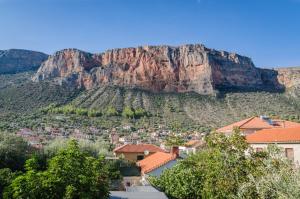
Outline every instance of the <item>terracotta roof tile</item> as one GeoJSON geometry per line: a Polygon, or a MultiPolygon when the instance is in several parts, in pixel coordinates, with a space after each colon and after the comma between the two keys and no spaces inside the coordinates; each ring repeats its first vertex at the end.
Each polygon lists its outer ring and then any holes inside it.
{"type": "Polygon", "coordinates": [[[222,132],[227,133],[225,132],[230,132],[236,127],[240,129],[262,129],[281,128],[300,127],[300,125],[299,123],[282,120],[275,119],[271,119],[271,123],[270,123],[266,120],[264,120],[258,117],[252,117],[229,125],[221,128],[217,129],[217,132],[222,132]]]}
{"type": "Polygon", "coordinates": [[[145,174],[150,172],[157,168],[158,168],[166,164],[171,161],[176,159],[176,155],[174,154],[162,152],[157,152],[153,154],[140,161],[137,162],[137,165],[141,167],[141,172],[145,174]]]}
{"type": "Polygon", "coordinates": [[[280,128],[266,129],[260,130],[254,133],[247,136],[246,137],[247,142],[250,143],[276,143],[281,142],[285,143],[286,142],[291,143],[296,142],[300,142],[300,127],[294,127],[292,128],[280,128]]]}
{"type": "Polygon", "coordinates": [[[114,152],[121,153],[133,153],[137,152],[138,153],[142,153],[146,151],[153,152],[165,152],[164,150],[159,147],[155,145],[149,144],[128,144],[121,146],[114,149],[114,152]]]}
{"type": "Polygon", "coordinates": [[[204,144],[204,142],[200,140],[191,140],[186,143],[185,144],[186,147],[196,147],[200,146],[204,144]]]}

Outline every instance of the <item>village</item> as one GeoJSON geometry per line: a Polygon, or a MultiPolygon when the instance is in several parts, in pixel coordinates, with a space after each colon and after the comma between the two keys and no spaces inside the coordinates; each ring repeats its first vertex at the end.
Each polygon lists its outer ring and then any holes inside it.
{"type": "MultiPolygon", "coordinates": [[[[158,198],[165,198],[164,194],[153,188],[147,180],[148,176],[160,176],[165,169],[173,167],[177,162],[191,154],[194,154],[205,146],[205,137],[206,133],[194,131],[176,134],[170,130],[165,129],[164,126],[159,126],[158,129],[138,129],[132,132],[130,125],[117,128],[113,128],[109,130],[102,130],[92,127],[88,128],[88,132],[83,132],[78,129],[68,130],[61,128],[46,127],[37,131],[26,128],[20,130],[15,134],[25,139],[31,146],[40,149],[50,140],[59,139],[94,140],[106,138],[106,140],[113,148],[113,155],[105,158],[112,159],[120,159],[126,161],[132,165],[138,172],[132,176],[132,174],[123,174],[123,180],[116,190],[112,191],[112,196],[120,197],[122,196],[126,197],[132,192],[154,192],[158,198]],[[174,136],[180,138],[183,142],[176,145],[171,145],[167,143],[168,138],[174,136]]],[[[229,136],[237,129],[244,135],[248,144],[256,151],[261,151],[271,144],[277,145],[282,151],[282,155],[294,162],[297,166],[300,161],[300,123],[276,119],[272,119],[266,116],[254,116],[217,129],[216,132],[229,136]]]]}

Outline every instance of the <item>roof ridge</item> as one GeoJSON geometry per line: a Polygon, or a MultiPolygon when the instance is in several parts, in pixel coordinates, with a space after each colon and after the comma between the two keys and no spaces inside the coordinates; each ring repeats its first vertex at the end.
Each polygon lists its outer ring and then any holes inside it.
{"type": "Polygon", "coordinates": [[[176,156],[172,154],[170,158],[167,159],[160,164],[158,164],[155,166],[144,171],[147,173],[154,170],[155,169],[156,169],[166,164],[172,160],[176,159],[176,156]]]}
{"type": "Polygon", "coordinates": [[[239,128],[247,123],[248,123],[255,118],[257,117],[255,116],[253,116],[251,117],[245,120],[248,120],[246,121],[237,127],[239,127],[239,128]]]}
{"type": "Polygon", "coordinates": [[[118,147],[113,150],[115,152],[117,150],[119,150],[123,148],[128,145],[130,144],[125,144],[123,145],[118,147]]]}
{"type": "Polygon", "coordinates": [[[176,159],[176,155],[164,152],[157,152],[145,158],[144,160],[155,154],[160,153],[166,154],[167,155],[171,155],[170,157],[161,163],[154,166],[144,171],[144,173],[147,173],[153,171],[153,170],[162,166],[166,164],[172,160],[176,159]]]}

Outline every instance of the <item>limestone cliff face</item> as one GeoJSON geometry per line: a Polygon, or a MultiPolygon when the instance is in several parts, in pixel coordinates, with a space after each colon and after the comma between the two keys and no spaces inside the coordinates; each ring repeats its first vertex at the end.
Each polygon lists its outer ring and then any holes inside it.
{"type": "MultiPolygon", "coordinates": [[[[114,85],[140,88],[152,91],[179,92],[186,92],[193,91],[202,94],[213,94],[219,88],[235,87],[240,88],[261,88],[267,85],[278,88],[281,86],[277,79],[277,72],[256,68],[250,58],[231,53],[209,49],[202,45],[197,44],[195,45],[185,45],[177,47],[165,46],[147,46],[134,48],[114,49],[98,54],[92,54],[73,49],[68,49],[60,51],[49,57],[41,66],[36,74],[33,78],[34,82],[48,79],[88,89],[106,85],[114,85]]],[[[281,84],[286,82],[284,74],[280,80],[281,84]]]]}
{"type": "Polygon", "coordinates": [[[46,60],[48,56],[49,55],[47,55],[43,53],[33,51],[16,49],[12,49],[8,50],[0,50],[0,74],[15,73],[29,71],[38,69],[42,62],[46,60]]]}

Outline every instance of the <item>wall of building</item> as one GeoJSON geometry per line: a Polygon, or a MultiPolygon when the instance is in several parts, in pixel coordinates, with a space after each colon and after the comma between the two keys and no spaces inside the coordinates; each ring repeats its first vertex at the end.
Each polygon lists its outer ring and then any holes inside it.
{"type": "MultiPolygon", "coordinates": [[[[148,157],[143,153],[116,153],[117,158],[118,157],[122,157],[123,155],[124,159],[125,159],[132,162],[137,162],[137,158],[139,155],[143,155],[145,157],[143,158],[148,157]]],[[[149,155],[153,154],[154,153],[149,153],[149,155]]]]}
{"type": "MultiPolygon", "coordinates": [[[[283,152],[283,155],[285,155],[285,153],[284,149],[287,148],[293,148],[294,152],[294,162],[299,165],[300,165],[300,143],[280,143],[276,144],[278,147],[282,148],[283,152]]],[[[254,148],[255,151],[257,148],[261,148],[266,149],[268,145],[269,144],[250,144],[252,148],[254,148]]]]}

